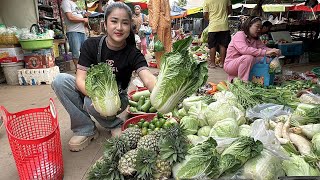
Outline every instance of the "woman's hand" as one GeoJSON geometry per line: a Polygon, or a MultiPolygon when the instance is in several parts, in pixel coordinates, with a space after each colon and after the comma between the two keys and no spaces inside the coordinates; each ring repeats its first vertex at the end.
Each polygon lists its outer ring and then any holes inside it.
{"type": "Polygon", "coordinates": [[[152,91],[155,85],[156,81],[156,77],[151,73],[149,69],[145,69],[141,70],[138,74],[143,83],[144,83],[145,87],[147,87],[150,92],[152,91]]]}
{"type": "Polygon", "coordinates": [[[266,55],[269,56],[280,56],[281,55],[281,51],[279,49],[273,48],[274,49],[270,49],[266,51],[266,55]]]}

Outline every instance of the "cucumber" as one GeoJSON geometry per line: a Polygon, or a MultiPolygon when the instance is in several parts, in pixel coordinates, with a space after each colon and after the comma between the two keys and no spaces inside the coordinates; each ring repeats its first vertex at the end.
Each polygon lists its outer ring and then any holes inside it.
{"type": "Polygon", "coordinates": [[[134,101],[130,100],[129,101],[129,105],[132,107],[137,107],[138,105],[138,103],[134,101]]]}
{"type": "Polygon", "coordinates": [[[137,108],[135,107],[130,107],[129,110],[130,112],[134,113],[138,112],[137,108]]]}
{"type": "Polygon", "coordinates": [[[140,96],[149,97],[150,97],[150,93],[151,94],[149,90],[142,90],[144,91],[139,91],[133,94],[132,96],[132,100],[137,101],[142,97],[140,96]]]}
{"type": "Polygon", "coordinates": [[[145,96],[141,96],[139,99],[139,100],[137,104],[137,110],[140,111],[141,111],[141,108],[144,103],[145,103],[145,98],[146,100],[145,96]]]}
{"type": "Polygon", "coordinates": [[[151,107],[149,110],[150,113],[154,113],[158,111],[154,108],[156,107],[151,107]]]}
{"type": "Polygon", "coordinates": [[[145,102],[141,107],[141,111],[146,112],[150,109],[151,105],[151,103],[150,99],[146,99],[145,102]]]}

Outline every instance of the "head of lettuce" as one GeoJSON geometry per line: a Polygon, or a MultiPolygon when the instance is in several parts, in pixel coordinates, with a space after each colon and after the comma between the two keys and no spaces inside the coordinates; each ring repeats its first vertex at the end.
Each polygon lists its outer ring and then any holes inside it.
{"type": "Polygon", "coordinates": [[[113,73],[112,69],[108,64],[104,63],[99,63],[98,65],[94,65],[89,68],[87,72],[87,76],[85,82],[85,88],[88,95],[91,99],[94,107],[96,111],[100,113],[100,115],[104,117],[116,115],[119,110],[120,110],[121,104],[118,87],[115,76],[113,73]]]}
{"type": "Polygon", "coordinates": [[[191,95],[197,91],[200,87],[206,83],[208,76],[208,72],[207,65],[206,61],[198,61],[189,53],[188,49],[192,42],[192,36],[188,37],[188,38],[178,41],[173,44],[173,51],[165,54],[161,59],[161,63],[159,75],[157,81],[153,90],[150,97],[152,105],[156,108],[158,112],[165,113],[169,113],[177,106],[180,101],[186,97],[191,95]]]}

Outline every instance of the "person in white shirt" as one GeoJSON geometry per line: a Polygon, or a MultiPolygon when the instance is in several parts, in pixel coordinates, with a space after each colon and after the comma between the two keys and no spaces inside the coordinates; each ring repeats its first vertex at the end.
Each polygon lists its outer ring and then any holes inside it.
{"type": "Polygon", "coordinates": [[[68,41],[72,54],[73,61],[76,67],[78,62],[78,61],[80,54],[80,48],[83,43],[87,38],[85,32],[85,26],[88,22],[88,18],[84,18],[83,13],[83,11],[79,9],[75,2],[78,0],[63,0],[61,4],[61,8],[63,12],[63,16],[65,21],[67,31],[66,32],[66,36],[67,34],[68,41]]]}

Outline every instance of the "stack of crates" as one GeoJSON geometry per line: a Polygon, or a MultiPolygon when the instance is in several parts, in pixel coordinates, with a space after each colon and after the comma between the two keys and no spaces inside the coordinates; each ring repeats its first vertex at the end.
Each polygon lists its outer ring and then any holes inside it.
{"type": "Polygon", "coordinates": [[[20,86],[21,85],[32,85],[51,84],[55,78],[60,72],[58,66],[55,66],[55,62],[54,53],[52,48],[47,49],[29,50],[24,50],[24,60],[26,64],[26,69],[22,69],[18,71],[18,76],[20,86]]]}

